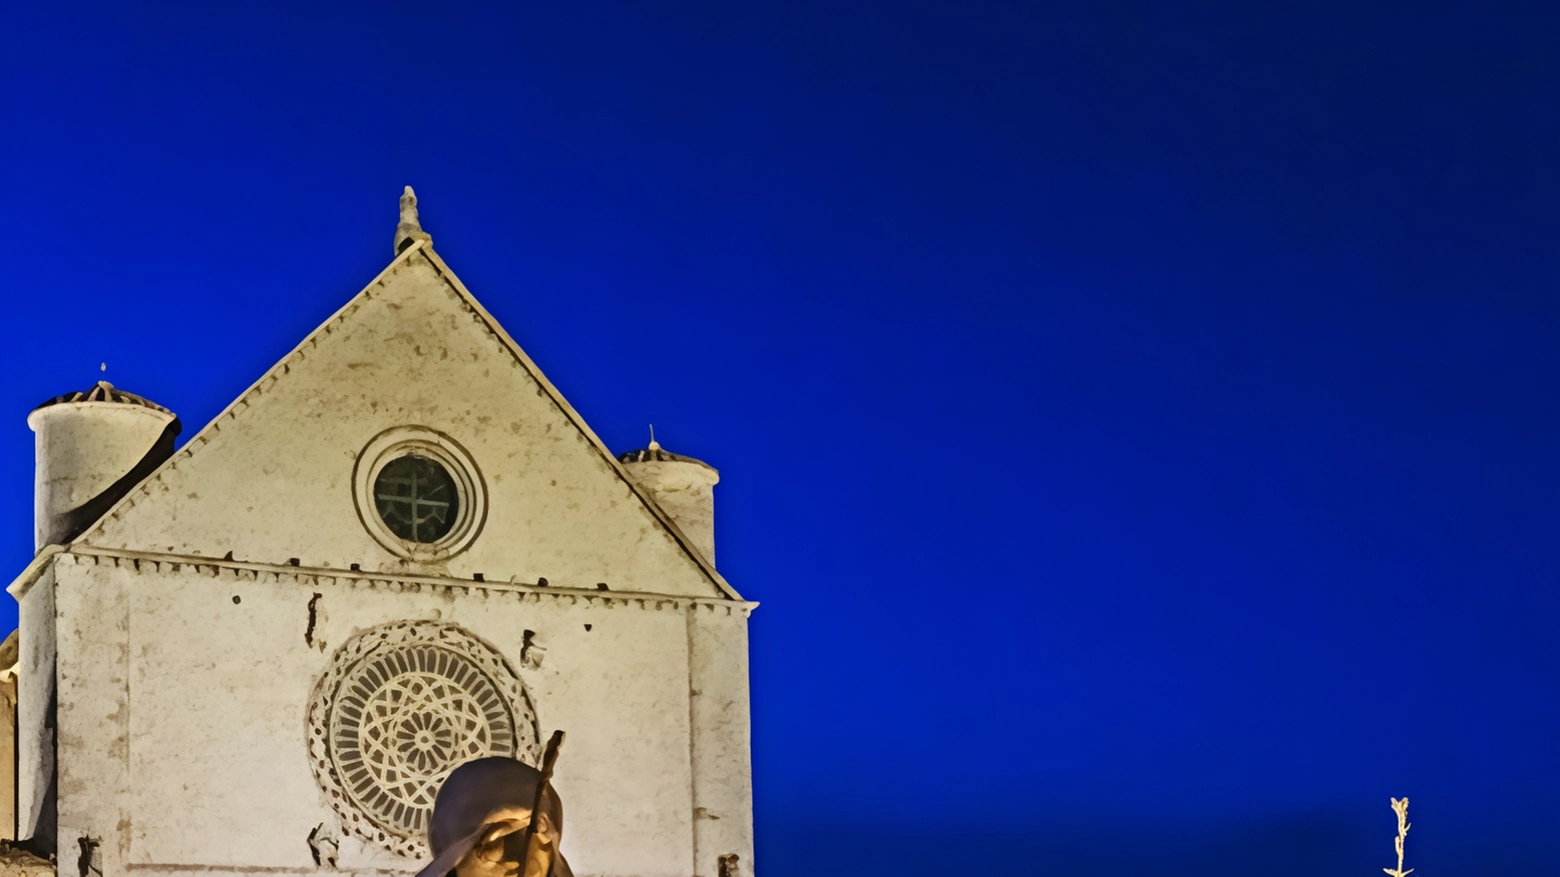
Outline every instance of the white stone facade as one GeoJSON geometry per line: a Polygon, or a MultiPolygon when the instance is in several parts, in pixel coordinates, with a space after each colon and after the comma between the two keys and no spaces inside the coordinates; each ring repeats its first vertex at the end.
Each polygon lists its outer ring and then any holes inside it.
{"type": "MultiPolygon", "coordinates": [[[[569,734],[554,781],[566,811],[563,850],[578,875],[722,877],[722,857],[737,856],[742,874],[752,874],[752,796],[749,760],[747,619],[751,609],[713,568],[708,473],[697,512],[656,503],[655,486],[626,471],[422,238],[412,240],[380,276],[68,546],[46,546],[10,589],[21,605],[17,740],[18,836],[45,831],[56,805],[59,867],[73,874],[411,874],[423,864],[419,839],[405,832],[443,760],[488,751],[534,761],[536,743],[558,728],[569,734]],[[447,474],[448,533],[402,540],[375,503],[389,501],[378,475],[400,455],[436,460],[447,474]]],[[[143,428],[112,464],[128,470],[149,441],[143,428]]]]}

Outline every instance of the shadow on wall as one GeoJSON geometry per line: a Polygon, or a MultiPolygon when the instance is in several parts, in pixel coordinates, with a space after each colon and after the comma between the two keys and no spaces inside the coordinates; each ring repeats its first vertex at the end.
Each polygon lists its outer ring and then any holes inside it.
{"type": "Polygon", "coordinates": [[[1384,819],[1374,832],[1363,821],[1321,817],[1193,832],[1143,834],[1125,816],[1121,825],[1068,833],[1039,827],[1031,833],[970,830],[938,824],[933,816],[921,825],[901,827],[827,826],[771,823],[760,827],[757,860],[771,877],[910,877],[959,874],[1052,875],[1059,877],[1120,877],[1124,874],[1148,874],[1173,877],[1211,877],[1260,873],[1267,877],[1315,877],[1326,874],[1379,875],[1382,864],[1392,864],[1392,838],[1384,819]]]}

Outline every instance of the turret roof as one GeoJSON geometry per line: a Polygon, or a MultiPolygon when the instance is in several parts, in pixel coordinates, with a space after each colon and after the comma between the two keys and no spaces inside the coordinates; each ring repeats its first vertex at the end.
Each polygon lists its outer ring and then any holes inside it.
{"type": "Polygon", "coordinates": [[[714,470],[713,466],[695,458],[666,451],[657,442],[652,441],[647,448],[629,451],[618,455],[617,460],[621,463],[666,462],[682,462],[696,464],[714,470]]]}
{"type": "Polygon", "coordinates": [[[101,402],[133,405],[148,408],[172,415],[170,410],[141,396],[124,391],[115,387],[109,382],[100,380],[94,386],[84,390],[54,397],[37,406],[35,410],[59,404],[87,402],[101,402]]]}

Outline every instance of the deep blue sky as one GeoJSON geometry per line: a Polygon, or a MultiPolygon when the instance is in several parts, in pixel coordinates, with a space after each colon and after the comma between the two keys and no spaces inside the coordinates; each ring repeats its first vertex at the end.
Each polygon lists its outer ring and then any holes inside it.
{"type": "Polygon", "coordinates": [[[0,561],[19,571],[30,556],[31,406],[99,376],[172,407],[194,431],[388,262],[400,186],[416,185],[438,250],[615,450],[643,446],[648,421],[668,447],[716,464],[721,568],[760,608],[752,632],[759,865],[767,875],[1102,874],[1371,874],[1391,862],[1392,794],[1413,799],[1409,862],[1434,875],[1554,872],[1560,778],[1560,352],[1560,21],[1553,4],[785,2],[777,3],[331,4],[10,4],[0,62],[0,215],[5,216],[7,343],[0,352],[0,561]]]}

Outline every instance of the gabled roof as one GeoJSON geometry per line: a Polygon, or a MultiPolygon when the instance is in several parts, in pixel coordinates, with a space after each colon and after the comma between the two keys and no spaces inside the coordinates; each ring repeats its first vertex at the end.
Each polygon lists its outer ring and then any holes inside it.
{"type": "Polygon", "coordinates": [[[157,495],[171,492],[166,482],[174,471],[200,458],[228,424],[241,418],[245,410],[279,383],[288,382],[291,374],[330,334],[343,326],[397,271],[422,262],[431,267],[462,308],[502,345],[517,366],[535,382],[539,395],[545,395],[600,460],[676,543],[686,557],[718,592],[733,600],[741,599],[656,502],[629,477],[615,457],[517,343],[482,306],[432,249],[430,240],[417,240],[406,247],[378,276],[262,376],[168,460],[102,516],[76,542],[97,545],[116,520],[140,503],[153,501],[157,495]]]}

